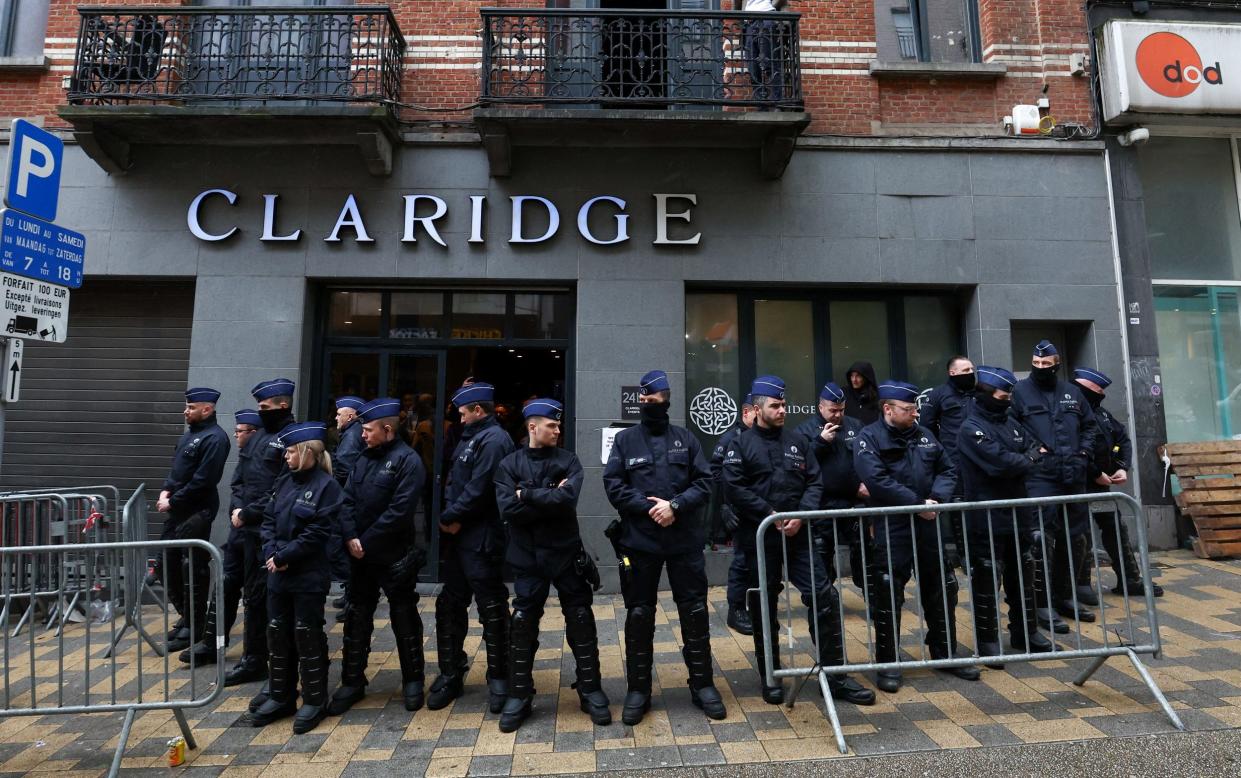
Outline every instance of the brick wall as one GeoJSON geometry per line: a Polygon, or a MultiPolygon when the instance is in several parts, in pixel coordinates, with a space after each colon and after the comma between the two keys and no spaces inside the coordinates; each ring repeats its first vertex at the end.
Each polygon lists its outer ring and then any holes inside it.
{"type": "MultiPolygon", "coordinates": [[[[1092,120],[1087,79],[1068,75],[1068,58],[1072,53],[1089,51],[1087,27],[1079,0],[978,0],[985,62],[1004,63],[1009,75],[992,81],[973,81],[950,76],[877,79],[869,74],[869,62],[875,58],[875,17],[873,0],[798,0],[791,5],[802,14],[801,43],[806,108],[815,116],[810,133],[845,134],[898,133],[909,128],[932,133],[942,124],[944,134],[999,132],[1000,121],[1015,103],[1034,101],[1046,83],[1055,118],[1089,125],[1092,120]]],[[[404,77],[403,101],[439,111],[405,110],[401,117],[413,121],[468,122],[469,110],[443,111],[471,105],[478,96],[481,49],[479,9],[485,6],[541,7],[539,0],[397,0],[391,4],[409,44],[404,77]]],[[[54,109],[64,101],[63,81],[71,71],[78,26],[77,2],[51,0],[46,47],[53,69],[44,73],[17,73],[0,70],[0,117],[42,117],[49,126],[63,126],[54,109]]],[[[144,0],[144,4],[189,5],[181,0],[144,0]]],[[[133,5],[115,0],[103,0],[105,4],[133,5]]],[[[727,10],[734,0],[722,0],[727,10]]]]}

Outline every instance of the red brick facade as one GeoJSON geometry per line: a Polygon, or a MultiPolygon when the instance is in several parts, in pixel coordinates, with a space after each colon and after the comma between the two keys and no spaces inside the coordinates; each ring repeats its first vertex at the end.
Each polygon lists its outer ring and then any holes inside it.
{"type": "MultiPolygon", "coordinates": [[[[1088,30],[1080,0],[979,0],[984,62],[1005,64],[1008,74],[995,79],[971,80],[953,74],[879,79],[868,72],[875,55],[874,7],[870,0],[796,0],[791,9],[802,13],[801,42],[806,109],[814,116],[809,134],[999,134],[1001,118],[1017,103],[1036,100],[1046,83],[1057,121],[1092,125],[1088,78],[1069,74],[1070,56],[1088,52],[1088,30]]],[[[439,110],[469,106],[479,97],[480,8],[488,6],[530,7],[543,5],[529,0],[398,0],[391,4],[408,43],[403,101],[439,110]]],[[[0,72],[0,117],[42,117],[49,126],[61,126],[54,109],[64,101],[64,82],[71,71],[78,24],[77,3],[67,0],[51,0],[46,47],[52,69],[37,73],[0,72]]],[[[469,111],[428,113],[406,110],[402,119],[468,123],[469,111]]],[[[189,5],[179,0],[145,0],[144,5],[189,5]]],[[[104,0],[106,4],[131,5],[135,3],[104,0]]]]}

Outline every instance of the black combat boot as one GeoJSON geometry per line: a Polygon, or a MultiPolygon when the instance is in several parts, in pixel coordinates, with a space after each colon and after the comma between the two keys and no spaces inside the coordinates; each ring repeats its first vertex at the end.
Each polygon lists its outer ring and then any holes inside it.
{"type": "Polygon", "coordinates": [[[653,642],[655,615],[653,608],[646,605],[637,605],[628,611],[625,627],[627,694],[623,704],[622,723],[633,726],[639,723],[649,709],[652,686],[653,652],[653,642]]]}
{"type": "MultiPolygon", "coordinates": [[[[753,635],[756,665],[760,680],[762,698],[767,704],[778,705],[784,702],[784,691],[782,683],[777,678],[774,686],[767,686],[765,674],[765,642],[762,628],[763,620],[761,606],[760,592],[756,590],[747,592],[747,603],[751,621],[754,626],[753,635]]],[[[773,670],[781,669],[779,645],[779,629],[777,609],[777,599],[774,593],[768,598],[768,621],[771,644],[771,655],[773,670]]]]}
{"type": "Polygon", "coordinates": [[[366,672],[373,629],[373,618],[368,618],[361,610],[351,603],[346,610],[342,644],[342,665],[340,685],[333,693],[326,711],[331,715],[341,715],[365,697],[365,689],[367,685],[366,672]]]}
{"type": "Polygon", "coordinates": [[[430,687],[425,704],[431,710],[438,710],[446,707],[463,694],[463,679],[468,666],[463,647],[465,635],[468,628],[468,607],[451,601],[442,592],[436,602],[436,636],[439,674],[430,687]]]}
{"type": "Polygon", "coordinates": [[[402,673],[402,693],[404,705],[407,711],[413,712],[422,709],[424,702],[425,664],[423,645],[423,625],[417,610],[417,599],[416,594],[412,600],[405,600],[397,604],[390,603],[390,622],[396,638],[397,651],[402,673]]]}
{"type": "Polygon", "coordinates": [[[722,697],[713,682],[712,658],[710,644],[710,629],[707,603],[705,599],[678,606],[683,647],[682,652],[689,676],[688,680],[692,703],[703,711],[708,718],[718,720],[726,718],[727,712],[722,697]]]}
{"type": "Polygon", "coordinates": [[[269,659],[268,698],[252,713],[246,714],[246,719],[251,726],[262,727],[280,719],[295,715],[297,711],[297,694],[296,690],[297,670],[290,640],[283,622],[274,620],[268,625],[267,640],[269,648],[269,659]]]}
{"type": "MultiPolygon", "coordinates": [[[[845,665],[845,653],[838,597],[835,587],[829,585],[816,596],[818,612],[807,610],[810,633],[813,637],[818,653],[819,664],[824,667],[845,665]]],[[[868,706],[875,704],[875,693],[847,675],[829,675],[829,688],[834,698],[858,705],[868,706]]]]}
{"type": "Polygon", "coordinates": [[[510,613],[507,601],[498,599],[480,605],[479,615],[483,630],[483,639],[486,649],[488,669],[488,704],[491,713],[500,713],[508,697],[508,678],[509,674],[508,659],[510,613]]]}
{"type": "Polygon", "coordinates": [[[611,723],[610,702],[601,685],[601,674],[596,625],[591,607],[586,606],[565,609],[566,637],[575,659],[576,681],[573,685],[578,694],[581,710],[589,715],[593,723],[598,726],[605,726],[611,723]]]}
{"type": "Polygon", "coordinates": [[[302,705],[297,712],[293,725],[293,733],[300,734],[311,732],[328,714],[328,697],[327,692],[329,661],[326,636],[321,627],[308,625],[299,622],[295,628],[295,641],[299,659],[302,687],[302,705]]]}
{"type": "MultiPolygon", "coordinates": [[[[510,673],[507,698],[500,713],[499,728],[501,732],[515,732],[531,712],[532,700],[535,693],[532,676],[534,659],[538,646],[537,640],[539,620],[534,614],[517,610],[512,613],[510,633],[509,663],[510,673]]],[[[566,620],[566,633],[569,626],[566,620]]]]}

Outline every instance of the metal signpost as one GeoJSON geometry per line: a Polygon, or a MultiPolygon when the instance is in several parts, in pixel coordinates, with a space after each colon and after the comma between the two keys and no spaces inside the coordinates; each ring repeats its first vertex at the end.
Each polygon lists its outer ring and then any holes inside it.
{"type": "Polygon", "coordinates": [[[40,340],[61,343],[67,338],[70,290],[82,287],[86,243],[84,235],[53,223],[57,215],[64,147],[59,137],[23,119],[14,119],[11,125],[8,170],[0,216],[0,340],[4,344],[3,392],[0,396],[0,455],[3,450],[4,406],[20,399],[23,340],[40,340]]]}

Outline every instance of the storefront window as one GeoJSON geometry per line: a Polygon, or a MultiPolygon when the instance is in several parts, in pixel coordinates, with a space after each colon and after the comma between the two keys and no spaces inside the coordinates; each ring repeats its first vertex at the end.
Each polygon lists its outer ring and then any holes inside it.
{"type": "Polygon", "coordinates": [[[561,339],[570,337],[571,315],[572,306],[568,294],[531,293],[514,295],[514,328],[513,337],[519,339],[561,339]]]}
{"type": "Polygon", "coordinates": [[[1165,420],[1169,442],[1183,442],[1236,437],[1241,431],[1241,316],[1238,305],[1239,288],[1231,287],[1179,287],[1157,286],[1155,290],[1156,321],[1162,371],[1162,395],[1165,406],[1165,420]]]}
{"type": "Polygon", "coordinates": [[[382,310],[382,294],[378,292],[363,292],[337,291],[331,293],[330,306],[329,331],[331,335],[351,337],[373,337],[379,335],[382,310]]]}
{"type": "Polygon", "coordinates": [[[1178,138],[1154,137],[1137,151],[1145,205],[1145,215],[1153,278],[1197,280],[1241,280],[1241,216],[1238,211],[1238,190],[1232,140],[1224,138],[1178,138]]]}
{"type": "Polygon", "coordinates": [[[786,425],[793,428],[816,411],[818,390],[815,357],[815,345],[812,303],[807,300],[760,300],[754,302],[754,315],[756,375],[776,375],[785,380],[787,409],[786,425]]]}
{"type": "Polygon", "coordinates": [[[906,358],[907,367],[905,373],[906,380],[924,389],[935,387],[945,381],[947,359],[959,353],[958,349],[960,326],[957,306],[947,304],[943,297],[917,296],[904,298],[906,358]]]}
{"type": "Polygon", "coordinates": [[[740,400],[745,396],[741,388],[739,346],[738,307],[736,294],[688,294],[686,301],[686,396],[688,425],[699,437],[705,449],[710,450],[716,439],[739,419],[740,400]]]}
{"type": "Polygon", "coordinates": [[[893,375],[891,362],[888,323],[888,306],[885,301],[833,301],[830,307],[830,316],[832,379],[844,387],[848,368],[858,361],[870,362],[874,369],[876,380],[881,382],[893,375]]]}
{"type": "Polygon", "coordinates": [[[504,335],[503,329],[505,316],[506,295],[502,293],[476,293],[458,292],[453,294],[453,318],[452,337],[466,339],[501,339],[504,335]]]}
{"type": "Polygon", "coordinates": [[[391,297],[391,320],[388,337],[392,338],[409,339],[437,339],[443,337],[444,296],[443,292],[394,292],[391,297]]]}

